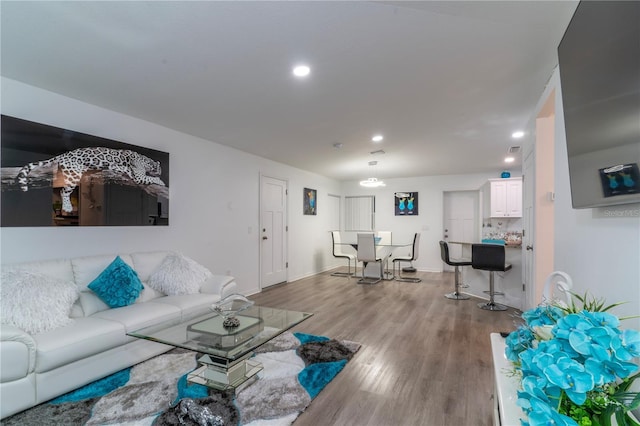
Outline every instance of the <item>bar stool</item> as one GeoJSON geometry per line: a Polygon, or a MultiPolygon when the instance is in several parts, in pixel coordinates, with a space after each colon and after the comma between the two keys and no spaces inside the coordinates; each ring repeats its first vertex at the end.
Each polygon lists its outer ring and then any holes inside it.
{"type": "Polygon", "coordinates": [[[505,272],[511,269],[513,265],[505,263],[505,246],[497,244],[472,244],[472,267],[475,269],[485,270],[490,272],[489,302],[485,303],[479,303],[478,306],[482,309],[494,311],[503,311],[508,309],[506,306],[495,303],[494,296],[501,293],[495,292],[494,281],[494,273],[497,271],[505,272]]]}
{"type": "Polygon", "coordinates": [[[445,297],[456,300],[466,300],[470,298],[470,297],[459,292],[460,282],[459,278],[460,272],[460,267],[464,266],[468,266],[472,265],[472,261],[460,259],[452,260],[450,257],[448,244],[444,241],[439,241],[442,261],[449,265],[454,267],[455,283],[454,292],[446,294],[445,293],[445,297]]]}

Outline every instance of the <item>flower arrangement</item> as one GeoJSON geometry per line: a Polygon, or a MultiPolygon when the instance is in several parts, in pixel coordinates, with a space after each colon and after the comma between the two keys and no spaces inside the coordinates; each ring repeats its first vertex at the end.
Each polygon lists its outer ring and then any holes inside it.
{"type": "Polygon", "coordinates": [[[518,404],[527,415],[527,420],[521,420],[522,426],[552,425],[575,426],[609,426],[613,417],[619,426],[633,425],[640,426],[629,411],[640,407],[640,394],[629,390],[633,381],[639,377],[638,365],[633,362],[635,358],[640,356],[640,332],[635,330],[619,330],[620,319],[606,311],[620,304],[605,306],[603,302],[590,297],[572,294],[573,300],[570,306],[555,304],[539,306],[522,314],[524,323],[506,337],[506,356],[515,365],[515,373],[521,377],[522,390],[518,392],[518,404]]]}

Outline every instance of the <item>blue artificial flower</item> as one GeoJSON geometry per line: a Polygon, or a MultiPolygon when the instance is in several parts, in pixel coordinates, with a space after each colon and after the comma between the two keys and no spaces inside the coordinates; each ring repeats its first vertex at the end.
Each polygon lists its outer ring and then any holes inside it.
{"type": "Polygon", "coordinates": [[[514,362],[518,362],[518,355],[523,351],[530,347],[533,340],[534,340],[534,336],[530,329],[522,326],[509,334],[506,339],[506,347],[505,354],[510,361],[514,362]]]}
{"type": "Polygon", "coordinates": [[[593,328],[582,330],[578,329],[570,332],[568,340],[571,346],[575,351],[584,356],[597,355],[605,357],[605,359],[609,359],[610,357],[601,351],[608,353],[609,349],[611,349],[612,336],[608,329],[604,327],[591,327],[593,328]]]}
{"type": "Polygon", "coordinates": [[[582,405],[586,400],[586,393],[594,388],[594,378],[590,373],[586,371],[584,366],[578,362],[567,357],[561,357],[556,364],[550,365],[544,369],[544,373],[549,382],[559,387],[564,390],[569,398],[577,405],[582,405]]]}
{"type": "Polygon", "coordinates": [[[611,314],[607,312],[598,312],[582,311],[582,314],[591,321],[592,324],[597,327],[607,327],[611,329],[617,329],[620,324],[620,320],[616,316],[611,314]]]}
{"type": "MultiPolygon", "coordinates": [[[[505,355],[511,360],[522,375],[522,390],[518,392],[517,404],[526,413],[528,418],[520,421],[523,426],[555,425],[577,426],[576,420],[558,412],[569,412],[569,403],[580,407],[590,416],[598,416],[599,410],[593,411],[590,404],[585,404],[588,398],[598,407],[622,404],[615,401],[611,402],[606,394],[613,395],[621,379],[626,379],[640,368],[632,359],[640,355],[640,330],[619,330],[620,321],[617,317],[606,312],[592,312],[585,310],[571,314],[554,306],[540,306],[522,313],[525,323],[507,337],[505,355]]],[[[584,306],[592,306],[581,300],[584,306]]],[[[623,405],[627,410],[632,406],[623,405]]]]}
{"type": "Polygon", "coordinates": [[[620,360],[627,361],[632,358],[640,356],[640,332],[636,330],[627,329],[622,331],[621,336],[620,348],[615,351],[617,356],[620,360]],[[618,356],[618,352],[621,352],[622,357],[618,356]]]}
{"type": "Polygon", "coordinates": [[[554,328],[554,335],[558,338],[564,339],[568,340],[571,332],[578,330],[586,330],[594,326],[581,314],[570,314],[560,319],[559,319],[554,328]]]}
{"type": "Polygon", "coordinates": [[[548,325],[554,325],[558,320],[564,316],[564,314],[562,310],[555,306],[542,305],[522,313],[522,317],[530,327],[548,325]]]}
{"type": "Polygon", "coordinates": [[[592,376],[594,380],[594,386],[601,386],[606,383],[613,381],[616,377],[615,371],[611,368],[607,367],[604,363],[593,358],[585,360],[585,370],[589,372],[592,376]]]}
{"type": "Polygon", "coordinates": [[[519,354],[519,358],[521,366],[520,367],[524,376],[533,375],[544,378],[543,371],[539,366],[540,360],[535,357],[539,355],[539,353],[537,349],[530,348],[519,354]]]}
{"type": "Polygon", "coordinates": [[[562,426],[579,426],[572,418],[559,413],[552,407],[548,404],[542,401],[535,399],[531,399],[531,410],[528,415],[529,425],[532,426],[547,426],[551,425],[562,426]]]}
{"type": "Polygon", "coordinates": [[[595,386],[601,386],[605,384],[614,382],[619,378],[623,379],[630,376],[633,373],[639,368],[635,363],[614,360],[606,361],[600,361],[592,358],[585,360],[585,368],[594,378],[595,386]]]}

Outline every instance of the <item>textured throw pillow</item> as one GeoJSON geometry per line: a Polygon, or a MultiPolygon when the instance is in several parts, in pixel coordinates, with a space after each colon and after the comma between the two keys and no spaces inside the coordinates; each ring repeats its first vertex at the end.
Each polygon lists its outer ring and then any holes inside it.
{"type": "Polygon", "coordinates": [[[117,256],[111,264],[95,279],[91,282],[88,286],[99,298],[112,308],[127,306],[135,302],[143,288],[142,284],[134,270],[118,256],[117,256]]]}
{"type": "Polygon", "coordinates": [[[192,259],[180,254],[169,254],[160,265],[151,275],[147,284],[154,289],[168,295],[191,294],[199,292],[202,284],[213,275],[209,270],[192,259]]]}
{"type": "Polygon", "coordinates": [[[1,276],[0,297],[0,314],[1,322],[15,326],[31,334],[37,334],[70,324],[74,321],[69,317],[73,305],[79,295],[78,290],[75,283],[58,279],[44,274],[18,270],[2,272],[1,276]]]}

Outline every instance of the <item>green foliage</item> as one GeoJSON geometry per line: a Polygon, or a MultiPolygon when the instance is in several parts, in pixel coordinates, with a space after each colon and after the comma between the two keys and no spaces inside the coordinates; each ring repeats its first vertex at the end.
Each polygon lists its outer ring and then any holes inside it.
{"type": "Polygon", "coordinates": [[[568,314],[581,312],[585,310],[591,312],[605,312],[617,306],[624,304],[624,301],[606,306],[604,299],[598,299],[586,292],[583,297],[575,293],[571,293],[573,299],[570,306],[560,307],[564,312],[568,314]],[[580,302],[577,305],[576,301],[580,302]]]}

